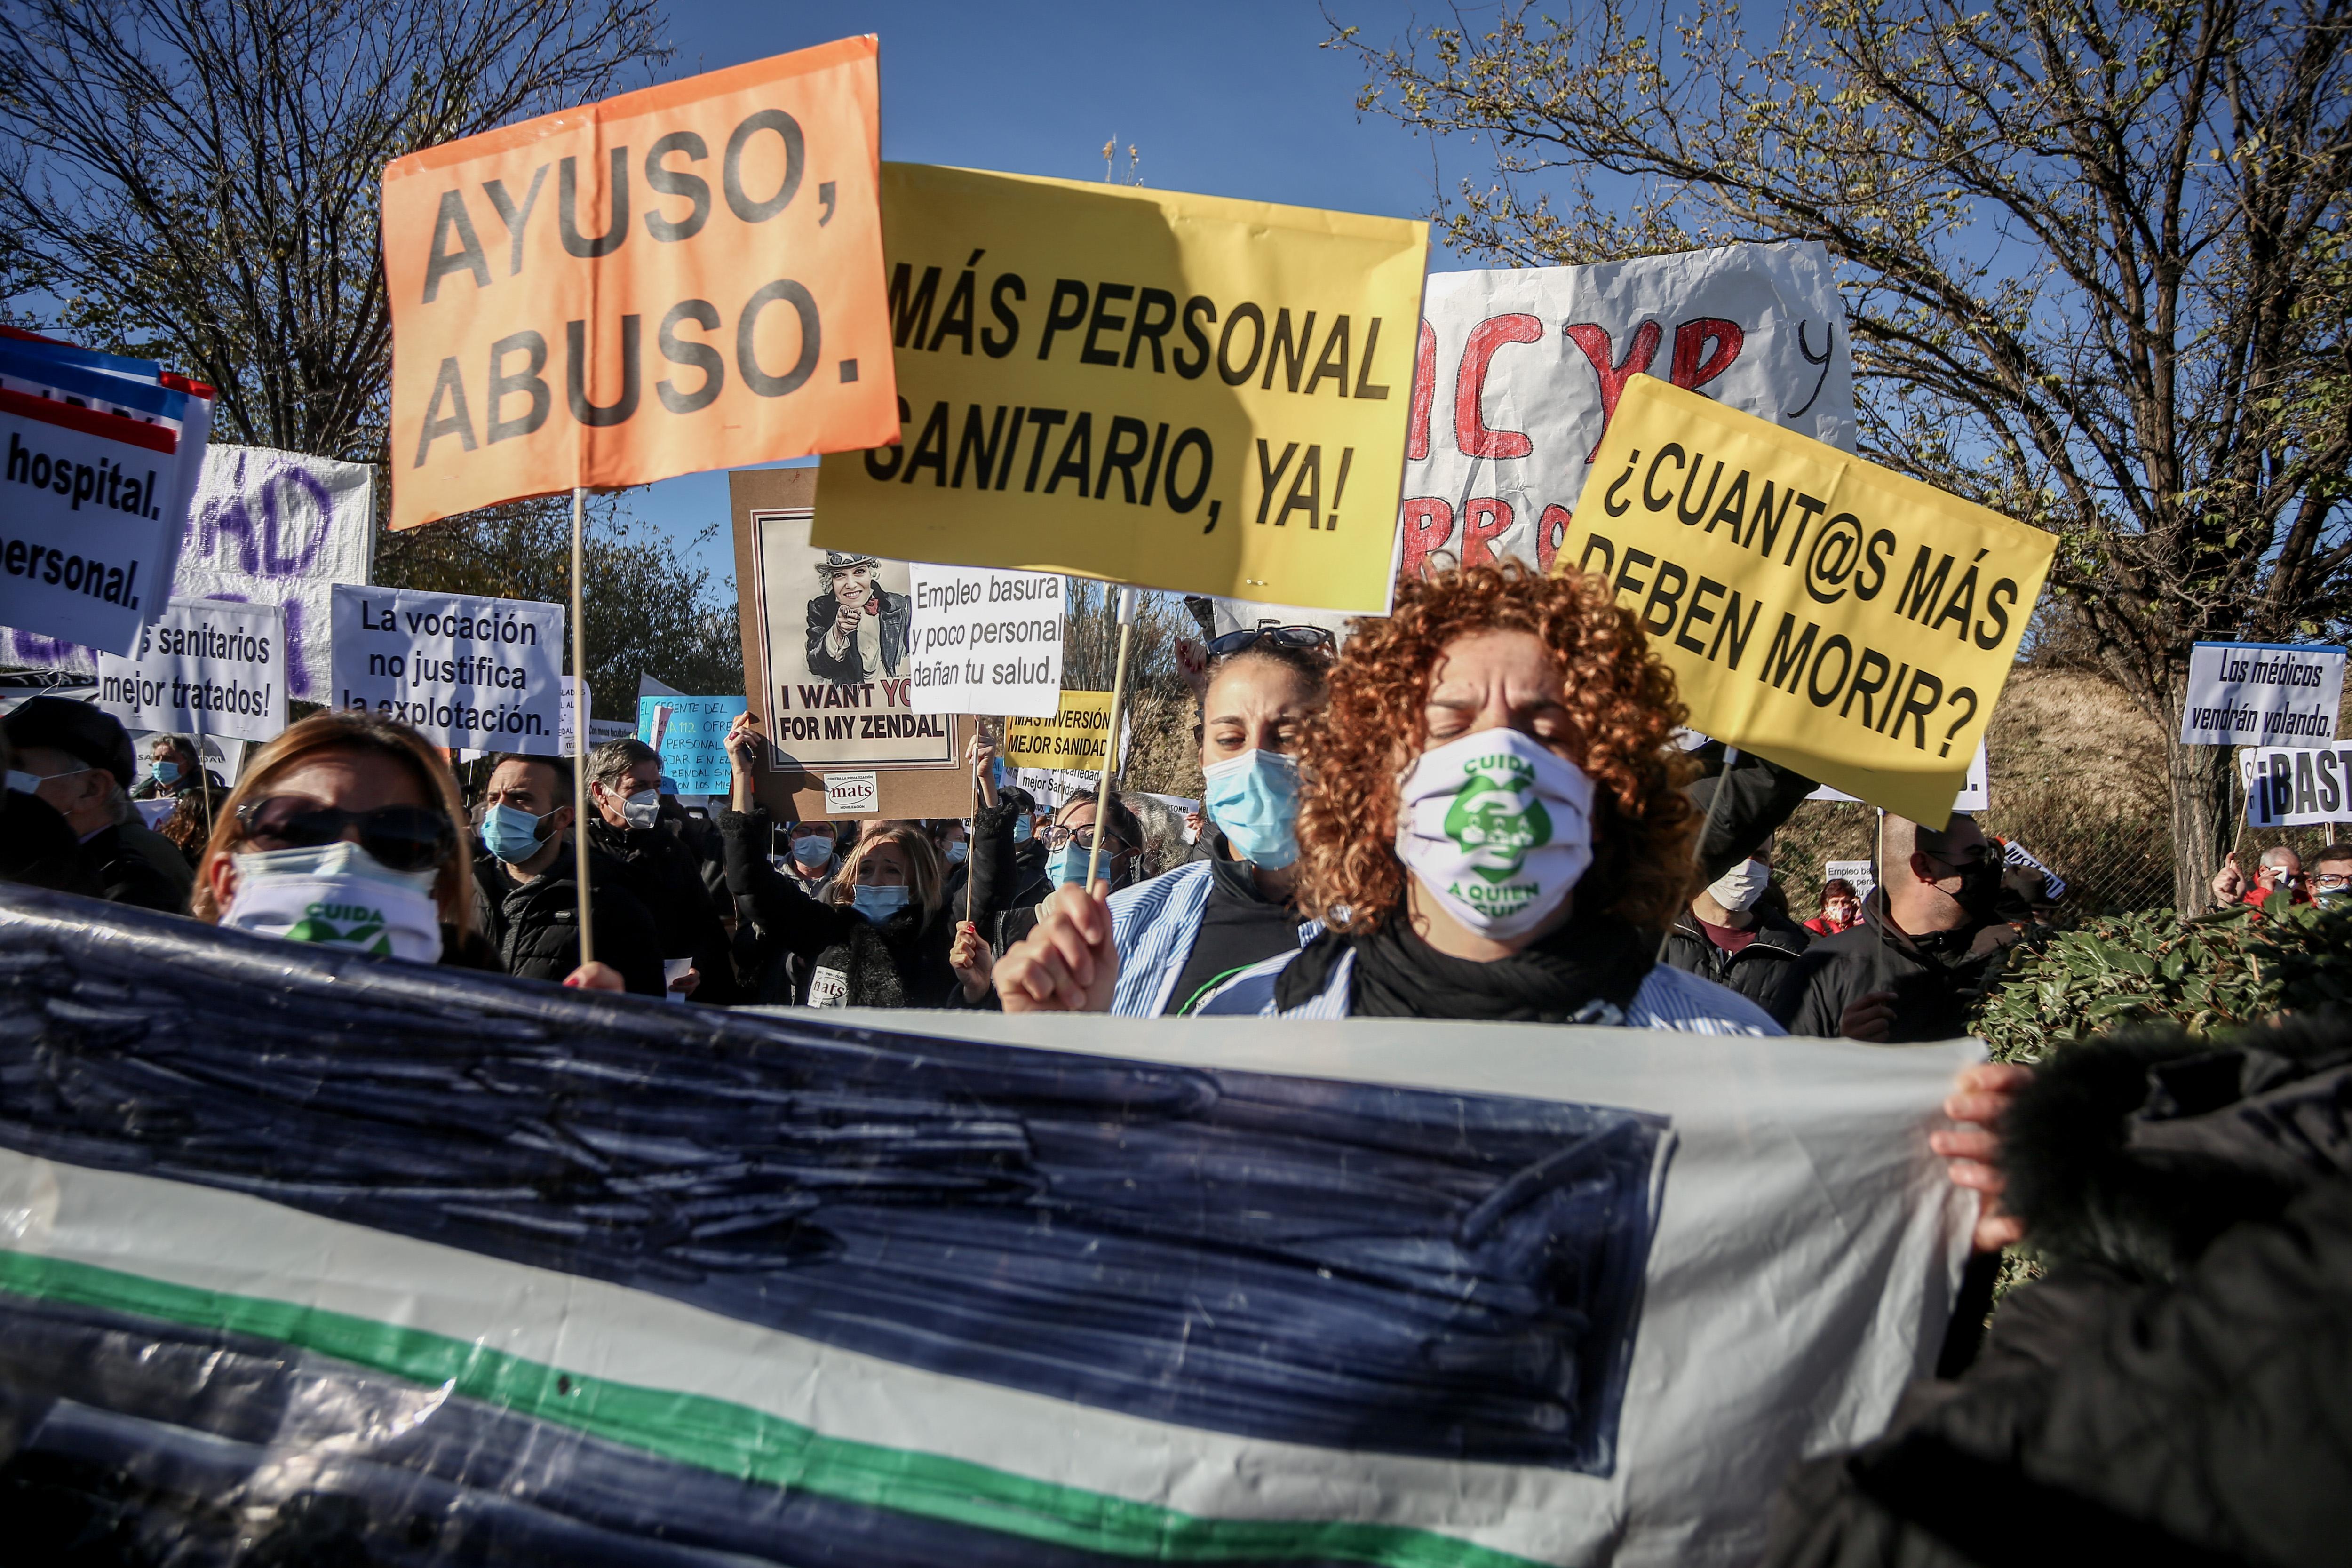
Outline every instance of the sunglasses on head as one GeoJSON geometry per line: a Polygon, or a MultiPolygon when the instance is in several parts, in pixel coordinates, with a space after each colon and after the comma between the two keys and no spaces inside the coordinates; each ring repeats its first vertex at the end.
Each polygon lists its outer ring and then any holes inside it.
{"type": "Polygon", "coordinates": [[[446,858],[457,839],[447,816],[425,807],[399,805],[356,812],[321,805],[302,796],[279,795],[251,802],[239,809],[236,817],[247,841],[262,849],[323,847],[341,839],[355,827],[360,847],[389,869],[412,873],[434,868],[446,858]]]}
{"type": "Polygon", "coordinates": [[[1211,658],[1221,658],[1262,647],[1297,649],[1328,648],[1336,645],[1330,631],[1321,627],[1303,626],[1286,626],[1243,629],[1222,635],[1210,640],[1205,647],[1211,658]]]}

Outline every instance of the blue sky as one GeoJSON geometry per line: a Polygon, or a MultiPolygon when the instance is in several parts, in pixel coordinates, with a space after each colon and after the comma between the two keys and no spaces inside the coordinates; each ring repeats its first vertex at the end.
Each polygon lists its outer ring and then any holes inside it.
{"type": "MultiPolygon", "coordinates": [[[[924,0],[823,5],[680,0],[670,12],[677,76],[721,68],[867,31],[880,36],[884,157],[1070,178],[1103,177],[1102,144],[1115,135],[1121,178],[1133,144],[1146,185],[1391,216],[1424,215],[1433,201],[1432,144],[1380,118],[1358,119],[1353,103],[1363,77],[1352,56],[1318,47],[1331,30],[1313,0],[1180,0],[1172,5],[1028,3],[948,4],[924,0]]],[[[630,498],[637,516],[686,540],[720,524],[696,557],[718,583],[732,583],[724,474],[709,473],[665,481],[630,498]]],[[[1375,40],[1398,37],[1410,24],[1412,9],[1392,0],[1357,0],[1333,8],[1375,40]]],[[[1465,143],[1446,149],[1454,174],[1474,168],[1476,151],[1465,143]]],[[[1464,265],[1439,254],[1433,266],[1464,265]]]]}

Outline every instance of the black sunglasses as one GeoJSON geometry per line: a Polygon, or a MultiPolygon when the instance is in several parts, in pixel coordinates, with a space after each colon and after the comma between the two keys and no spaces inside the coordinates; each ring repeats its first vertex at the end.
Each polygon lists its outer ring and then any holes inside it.
{"type": "Polygon", "coordinates": [[[414,805],[391,805],[358,812],[320,805],[301,796],[270,796],[247,804],[236,815],[247,839],[263,849],[321,847],[342,839],[350,829],[357,827],[360,847],[389,869],[411,873],[432,868],[445,860],[456,843],[456,832],[446,814],[414,805]]]}
{"type": "Polygon", "coordinates": [[[1336,645],[1333,635],[1326,628],[1306,626],[1288,626],[1242,629],[1214,637],[1206,644],[1209,658],[1223,658],[1264,646],[1292,649],[1330,648],[1336,645]]]}

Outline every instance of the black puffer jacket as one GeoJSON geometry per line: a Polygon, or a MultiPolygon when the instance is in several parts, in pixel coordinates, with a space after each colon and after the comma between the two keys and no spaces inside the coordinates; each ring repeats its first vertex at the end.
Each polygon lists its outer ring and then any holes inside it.
{"type": "Polygon", "coordinates": [[[1984,1356],[1958,1381],[1915,1387],[1889,1436],[1860,1451],[1801,1466],[1776,1506],[1767,1562],[1776,1568],[1955,1568],[2084,1563],[2337,1565],[2352,1555],[2352,1034],[2336,1024],[2249,1031],[2222,1050],[2171,1036],[2104,1041],[2063,1049],[2003,1122],[2007,1196],[2052,1272],[2012,1294],[1995,1318],[1984,1356]]]}
{"type": "MultiPolygon", "coordinates": [[[[579,947],[576,859],[567,834],[564,846],[546,872],[529,883],[517,883],[487,850],[476,855],[473,881],[478,931],[497,952],[502,969],[510,975],[560,983],[579,965],[579,947]]],[[[617,866],[592,848],[590,858],[594,943],[597,958],[618,971],[630,993],[659,996],[667,991],[659,937],[650,915],[623,882],[617,866]]]]}
{"type": "Polygon", "coordinates": [[[1799,1002],[1801,977],[1797,961],[1812,942],[1811,934],[1775,910],[1759,908],[1754,939],[1736,952],[1726,952],[1710,940],[1686,908],[1668,935],[1664,961],[1669,966],[1712,980],[1756,1002],[1776,1019],[1784,1022],[1799,1002]]]}
{"type": "Polygon", "coordinates": [[[615,828],[600,817],[589,823],[590,846],[617,865],[624,883],[654,921],[660,954],[666,958],[692,958],[700,979],[693,999],[698,1003],[727,1004],[742,999],[736,982],[730,944],[693,854],[677,833],[661,824],[644,830],[615,828]]]}
{"type": "Polygon", "coordinates": [[[766,859],[764,821],[728,809],[719,815],[730,891],[747,902],[772,953],[769,962],[786,955],[804,960],[794,984],[793,1000],[803,1005],[941,1008],[949,1006],[961,986],[948,961],[959,912],[943,907],[927,918],[913,905],[877,924],[849,906],[814,900],[766,859]]]}
{"type": "Polygon", "coordinates": [[[1969,1019],[1979,1001],[2000,984],[2011,949],[2021,940],[2014,928],[1996,918],[1974,926],[1915,937],[1896,929],[1886,919],[1884,889],[1874,890],[1865,905],[1864,923],[1833,936],[1815,940],[1798,961],[1800,994],[1782,1022],[1791,1035],[1837,1037],[1844,1010],[1864,994],[1883,990],[1894,992],[1895,1015],[1887,1043],[1911,1043],[1957,1038],[1969,1034],[1969,1019]]]}

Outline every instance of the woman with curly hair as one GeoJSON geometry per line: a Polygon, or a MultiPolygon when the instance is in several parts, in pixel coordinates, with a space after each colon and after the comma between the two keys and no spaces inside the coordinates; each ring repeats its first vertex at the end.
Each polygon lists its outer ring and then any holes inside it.
{"type": "MultiPolygon", "coordinates": [[[[1511,562],[1404,585],[1391,616],[1360,623],[1329,675],[1328,702],[1301,736],[1297,903],[1327,928],[1305,946],[1245,969],[1193,1010],[1202,1014],[1267,1013],[1626,1024],[1723,1033],[1778,1034],[1780,1028],[1755,1005],[1706,981],[1654,964],[1659,942],[1686,895],[1699,817],[1683,791],[1686,764],[1670,742],[1684,715],[1668,670],[1648,653],[1640,627],[1599,577],[1543,578],[1511,562]]],[[[1059,896],[1024,986],[1041,1007],[1103,1011],[1118,984],[1119,957],[1100,902],[1068,890],[1059,896]]]]}

